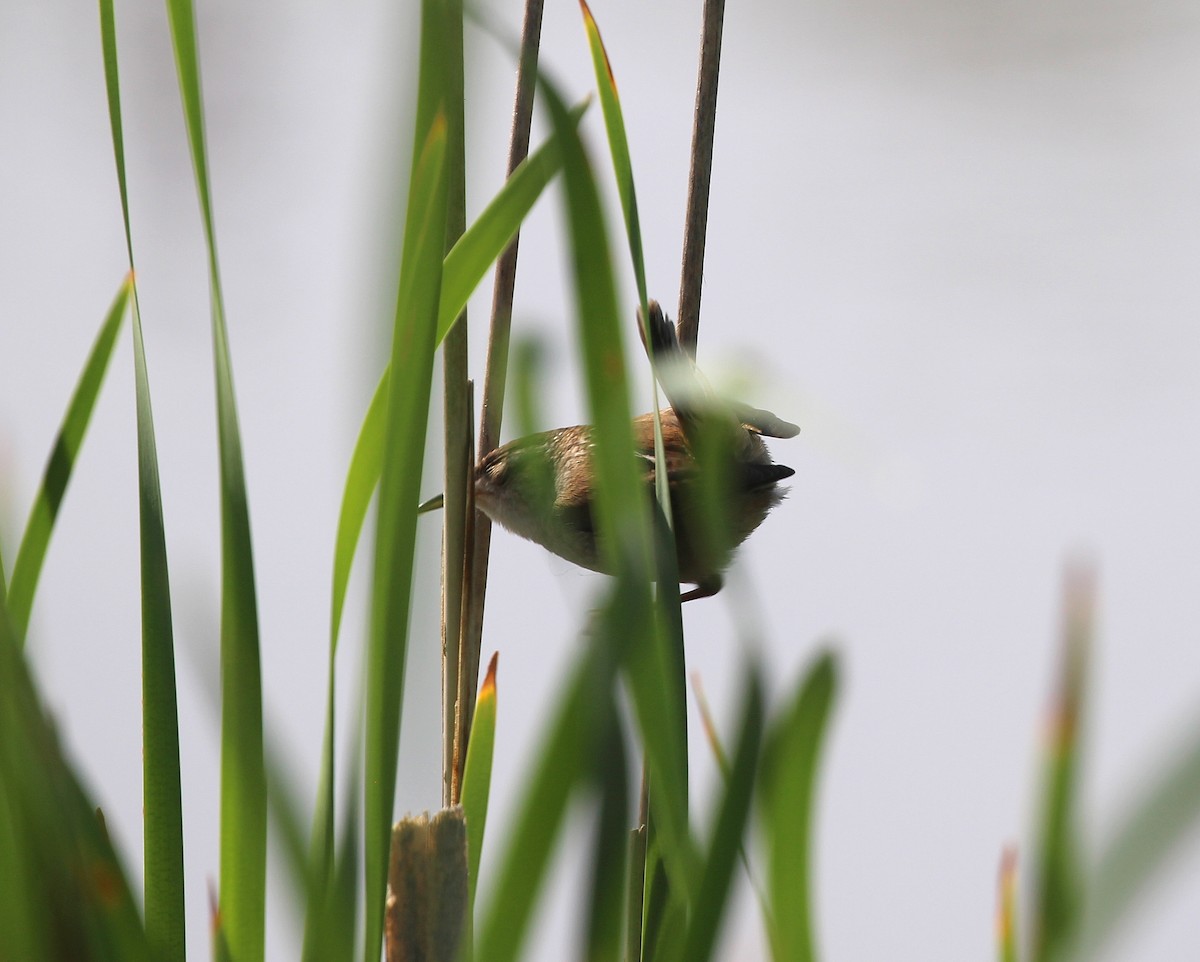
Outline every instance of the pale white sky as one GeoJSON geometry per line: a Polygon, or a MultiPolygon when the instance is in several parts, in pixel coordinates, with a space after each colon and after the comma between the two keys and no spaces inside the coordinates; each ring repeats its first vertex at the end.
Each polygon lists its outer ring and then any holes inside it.
{"type": "MultiPolygon", "coordinates": [[[[1002,846],[1028,838],[1042,712],[1054,672],[1061,566],[1072,550],[1088,550],[1101,571],[1085,802],[1094,839],[1196,715],[1200,694],[1200,380],[1200,110],[1200,13],[1179,0],[983,4],[848,2],[730,4],[727,16],[700,357],[705,370],[749,377],[761,404],[802,425],[800,437],[771,446],[796,471],[789,498],[743,551],[728,593],[685,610],[690,669],[700,673],[720,722],[730,723],[737,666],[751,619],[761,626],[777,692],[796,677],[821,637],[835,636],[847,680],[826,755],[819,810],[818,925],[826,959],[959,960],[992,956],[994,879],[1002,846]]],[[[377,332],[392,304],[396,195],[407,158],[403,96],[412,58],[407,23],[381,2],[243,5],[200,3],[200,36],[216,214],[250,490],[268,713],[309,797],[318,762],[333,533],[345,466],[379,363],[377,332]]],[[[125,265],[93,7],[11,0],[0,6],[0,229],[0,530],[8,563],[60,415],[125,265]]],[[[216,661],[218,562],[214,410],[203,241],[162,5],[118,3],[132,212],[160,451],[180,657],[191,952],[206,956],[205,883],[217,876],[217,738],[200,667],[216,661]]],[[[30,648],[51,705],[135,871],[140,871],[140,705],[132,374],[127,338],[118,352],[62,514],[35,609],[30,648]]],[[[625,103],[653,296],[676,300],[699,3],[595,2],[625,103]]],[[[506,821],[596,579],[511,536],[496,535],[485,653],[502,650],[493,844],[506,821]]],[[[565,288],[558,196],[540,204],[522,238],[517,330],[549,339],[555,423],[583,418],[565,288]]],[[[414,628],[398,812],[438,805],[436,608],[433,579],[423,576],[414,628]]],[[[508,56],[473,32],[469,92],[472,213],[499,187],[512,97],[508,56]]],[[[1174,962],[1195,944],[1200,855],[1193,841],[1111,957],[1174,962]]],[[[575,99],[593,85],[576,4],[552,3],[546,13],[543,59],[575,99]]],[[[558,960],[574,952],[578,879],[568,855],[541,918],[534,959],[558,960]]],[[[725,930],[723,959],[760,959],[765,948],[747,886],[725,930]]],[[[275,885],[268,955],[295,958],[299,929],[275,885]]],[[[363,594],[356,582],[341,678],[352,695],[363,594]]],[[[691,763],[698,797],[714,788],[716,772],[696,728],[691,763]]],[[[598,110],[586,125],[599,168],[605,166],[598,110]]],[[[473,352],[482,359],[484,299],[474,312],[473,352]]],[[[515,32],[516,3],[489,5],[515,32]]],[[[435,523],[427,522],[426,562],[437,558],[435,523]]]]}

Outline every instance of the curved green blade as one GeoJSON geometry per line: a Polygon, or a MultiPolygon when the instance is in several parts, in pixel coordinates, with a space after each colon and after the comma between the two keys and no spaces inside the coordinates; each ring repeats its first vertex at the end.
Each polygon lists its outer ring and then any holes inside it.
{"type": "Polygon", "coordinates": [[[1184,840],[1194,831],[1200,819],[1200,738],[1194,728],[1190,741],[1148,784],[1113,835],[1102,848],[1091,879],[1082,940],[1072,958],[1080,960],[1095,958],[1146,893],[1156,876],[1166,868],[1184,840]]]}
{"type": "MultiPolygon", "coordinates": [[[[422,149],[413,167],[392,347],[392,369],[398,376],[389,379],[373,583],[372,622],[367,655],[365,814],[366,927],[364,959],[376,960],[383,934],[383,919],[411,601],[417,514],[436,337],[436,323],[446,222],[447,181],[445,176],[446,122],[438,113],[420,141],[422,149]]],[[[428,54],[422,52],[423,72],[428,54]]]]}
{"type": "Polygon", "coordinates": [[[821,751],[838,688],[837,662],[831,652],[824,652],[815,659],[769,733],[761,773],[761,808],[767,861],[767,890],[770,908],[770,938],[773,962],[814,962],[816,954],[812,931],[811,862],[815,788],[821,751]]]}
{"type": "Polygon", "coordinates": [[[725,788],[689,921],[688,931],[680,958],[689,962],[707,962],[715,948],[720,922],[728,901],[728,896],[750,810],[762,741],[764,717],[761,675],[758,666],[753,666],[743,687],[741,725],[730,776],[725,782],[725,788]]]}
{"type": "Polygon", "coordinates": [[[618,191],[625,222],[628,243],[640,305],[645,316],[648,304],[648,297],[637,201],[627,135],[614,74],[596,22],[586,0],[579,0],[593,63],[618,191]]]}
{"type": "Polygon", "coordinates": [[[0,776],[0,879],[4,879],[6,905],[0,906],[0,951],[5,958],[122,960],[148,962],[155,957],[147,941],[127,877],[106,830],[101,812],[90,801],[62,750],[58,735],[40,700],[5,605],[0,603],[0,776]]]}
{"type": "MultiPolygon", "coordinates": [[[[558,137],[553,137],[523,162],[445,257],[438,312],[437,341],[439,345],[487,271],[511,240],[542,191],[562,166],[558,137]]],[[[331,613],[331,646],[336,647],[350,571],[366,514],[382,469],[382,443],[385,429],[388,373],[385,369],[364,416],[347,475],[338,522],[333,573],[331,613]]],[[[571,116],[576,124],[586,109],[586,103],[573,109],[571,116]]]]}
{"type": "Polygon", "coordinates": [[[1067,957],[1070,949],[1079,935],[1083,908],[1083,868],[1080,848],[1079,785],[1080,746],[1087,667],[1091,644],[1094,604],[1094,582],[1090,570],[1069,569],[1065,580],[1062,663],[1051,709],[1044,756],[1037,841],[1031,857],[1035,881],[1030,915],[1032,955],[1034,962],[1059,962],[1067,957]]]}
{"type": "Polygon", "coordinates": [[[221,744],[221,850],[219,917],[231,954],[241,962],[261,962],[264,956],[267,794],[263,747],[262,699],[256,590],[242,450],[234,393],[232,366],[219,271],[208,171],[194,10],[191,0],[166,0],[182,101],[207,246],[210,283],[220,471],[222,564],[221,663],[222,709],[221,744]]]}
{"type": "Polygon", "coordinates": [[[468,851],[468,879],[469,883],[468,912],[473,912],[489,800],[497,714],[497,697],[496,676],[498,653],[494,653],[476,701],[464,771],[461,801],[466,820],[468,851]]]}
{"type": "Polygon", "coordinates": [[[587,778],[614,694],[618,653],[623,643],[631,637],[627,596],[618,585],[607,603],[597,613],[591,625],[592,636],[580,656],[545,727],[541,745],[534,755],[533,771],[526,781],[525,794],[512,824],[503,835],[504,844],[497,880],[480,918],[474,958],[491,962],[513,962],[517,959],[540,890],[548,872],[554,846],[565,819],[568,804],[577,787],[587,778]]]}
{"type": "MultiPolygon", "coordinates": [[[[171,604],[160,481],[147,366],[136,286],[134,281],[132,311],[138,455],[142,626],[144,902],[146,936],[159,958],[168,962],[182,962],[186,955],[185,898],[178,718],[171,604]]],[[[115,23],[112,0],[100,0],[101,32],[111,132],[131,275],[134,270],[125,167],[115,23]]]]}
{"type": "Polygon", "coordinates": [[[103,382],[130,296],[132,278],[125,278],[102,324],[75,389],[56,438],[15,559],[6,602],[16,637],[23,646],[38,581],[58,513],[65,494],[103,382]]]}

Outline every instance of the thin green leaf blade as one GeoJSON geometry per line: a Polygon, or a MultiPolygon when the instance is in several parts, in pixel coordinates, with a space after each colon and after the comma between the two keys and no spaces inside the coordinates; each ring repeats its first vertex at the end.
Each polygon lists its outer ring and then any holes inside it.
{"type": "Polygon", "coordinates": [[[650,807],[655,816],[660,851],[669,868],[671,897],[688,906],[697,889],[698,863],[689,828],[686,697],[681,608],[674,540],[660,506],[654,505],[656,583],[652,629],[644,643],[631,647],[625,669],[651,772],[650,807]]]}
{"type": "Polygon", "coordinates": [[[29,912],[18,919],[8,905],[0,913],[0,953],[6,958],[78,958],[150,962],[152,957],[127,877],[104,826],[102,815],[88,798],[63,753],[59,739],[41,703],[6,606],[0,602],[0,771],[0,877],[5,880],[5,897],[29,912]],[[44,953],[23,956],[19,950],[44,953]]]}
{"type": "Polygon", "coordinates": [[[1035,884],[1032,915],[1032,958],[1037,962],[1056,962],[1067,957],[1073,942],[1078,936],[1083,906],[1083,877],[1079,845],[1078,780],[1081,729],[1087,664],[1092,632],[1094,588],[1091,573],[1077,568],[1068,570],[1064,591],[1063,663],[1050,714],[1043,767],[1038,842],[1034,852],[1035,884]]]}
{"type": "Polygon", "coordinates": [[[749,815],[759,761],[764,722],[762,686],[759,668],[755,665],[751,669],[743,691],[740,731],[730,776],[727,780],[713,833],[708,847],[698,890],[689,919],[688,931],[681,959],[691,962],[707,962],[714,950],[721,919],[728,900],[728,894],[749,815]]]}
{"type": "Polygon", "coordinates": [[[672,692],[683,691],[682,671],[676,679],[668,667],[672,657],[668,634],[658,635],[649,590],[654,556],[650,514],[632,451],[631,415],[622,336],[606,230],[594,175],[562,99],[548,82],[541,87],[563,150],[565,195],[572,248],[579,337],[595,442],[593,460],[596,482],[593,509],[601,550],[607,554],[606,566],[627,588],[636,640],[628,645],[631,659],[628,669],[652,776],[651,806],[659,819],[663,853],[679,891],[690,894],[695,884],[695,856],[687,817],[686,766],[686,736],[680,737],[680,710],[673,710],[672,692]],[[662,727],[651,721],[665,712],[667,723],[662,727]]]}
{"type": "Polygon", "coordinates": [[[475,958],[489,962],[513,962],[517,958],[572,793],[586,776],[614,692],[618,653],[628,635],[628,594],[618,583],[609,602],[598,611],[591,624],[592,635],[563,689],[562,698],[550,716],[531,776],[525,780],[527,788],[514,824],[504,836],[506,844],[492,896],[481,914],[475,958]]]}
{"type": "MultiPolygon", "coordinates": [[[[185,895],[178,717],[171,605],[161,490],[147,364],[135,281],[132,293],[132,313],[138,458],[142,627],[144,902],[146,936],[159,959],[180,962],[186,957],[185,895]]],[[[101,33],[111,131],[131,276],[134,269],[124,152],[115,22],[112,0],[100,0],[101,33]]]]}
{"type": "Polygon", "coordinates": [[[133,258],[124,152],[122,112],[121,108],[115,22],[112,0],[100,0],[99,5],[103,59],[104,63],[106,92],[117,177],[127,244],[127,249],[131,271],[133,268],[133,258]]]}
{"type": "Polygon", "coordinates": [[[627,135],[614,74],[595,19],[585,0],[579,0],[583,17],[599,93],[620,201],[624,217],[629,248],[640,304],[644,315],[647,308],[648,298],[637,202],[627,135]]]}
{"type": "Polygon", "coordinates": [[[1112,835],[1101,848],[1095,867],[1091,874],[1082,936],[1072,957],[1080,962],[1098,957],[1149,890],[1160,873],[1164,871],[1184,840],[1195,830],[1200,818],[1200,735],[1194,726],[1188,740],[1168,763],[1148,783],[1112,835]]]}
{"type": "Polygon", "coordinates": [[[324,957],[320,950],[324,937],[336,855],[334,827],[335,659],[332,648],[328,663],[325,723],[317,797],[313,814],[307,859],[308,866],[304,932],[301,957],[304,962],[315,962],[324,957]]]}
{"type": "Polygon", "coordinates": [[[838,689],[837,661],[829,651],[817,656],[773,726],[767,741],[761,775],[761,806],[767,862],[767,887],[770,909],[770,933],[773,962],[812,962],[817,958],[813,936],[811,893],[812,859],[812,835],[815,807],[815,792],[820,756],[838,689]]]}
{"type": "Polygon", "coordinates": [[[629,821],[628,802],[628,770],[624,738],[614,705],[609,712],[608,725],[595,754],[593,777],[598,797],[587,937],[587,957],[590,962],[618,962],[622,959],[627,847],[626,840],[629,821]]]}
{"type": "Polygon", "coordinates": [[[186,954],[184,906],[185,895],[179,730],[171,603],[163,511],[147,366],[136,296],[133,311],[139,476],[139,505],[141,536],[141,591],[142,625],[144,890],[147,935],[160,958],[182,962],[186,954]]]}
{"type": "Polygon", "coordinates": [[[80,376],[56,438],[15,559],[6,602],[16,635],[22,645],[27,630],[37,585],[56,519],[64,497],[102,385],[130,297],[131,279],[126,277],[108,311],[80,376]]]}
{"type": "Polygon", "coordinates": [[[497,714],[497,696],[496,677],[498,653],[494,653],[476,701],[464,771],[461,803],[465,814],[468,846],[468,876],[469,890],[468,911],[473,913],[489,800],[497,714]]]}
{"type": "Polygon", "coordinates": [[[357,545],[370,503],[382,472],[384,443],[387,425],[387,408],[389,392],[389,367],[384,372],[376,388],[359,431],[345,484],[336,535],[331,610],[331,651],[336,651],[338,637],[350,573],[357,545]]]}
{"type": "MultiPolygon", "coordinates": [[[[346,790],[341,809],[341,825],[337,841],[314,840],[309,858],[328,859],[328,866],[319,866],[311,872],[301,957],[304,962],[349,962],[354,956],[355,927],[359,874],[358,849],[359,817],[361,813],[361,737],[353,740],[344,778],[346,790]]],[[[314,816],[314,831],[323,831],[327,821],[333,823],[332,806],[328,815],[318,811],[314,816]]],[[[332,738],[332,726],[327,726],[326,737],[332,738]]],[[[361,710],[355,717],[361,718],[361,710]]]]}
{"type": "MultiPolygon", "coordinates": [[[[561,168],[562,158],[558,137],[551,137],[516,168],[492,200],[446,255],[438,324],[438,340],[439,344],[465,306],[469,298],[488,270],[516,235],[522,223],[545,188],[561,168]]],[[[585,102],[571,110],[572,124],[577,125],[589,105],[585,102]]]]}
{"type": "Polygon", "coordinates": [[[266,862],[267,783],[263,750],[262,698],[256,590],[242,452],[211,202],[194,11],[191,0],[167,0],[168,17],[207,247],[210,281],[220,469],[222,561],[221,667],[222,702],[220,920],[231,954],[241,962],[261,962],[264,954],[266,862]]]}
{"type": "Polygon", "coordinates": [[[997,928],[997,953],[999,962],[1018,962],[1017,909],[1017,899],[1016,886],[1017,878],[1015,849],[1007,848],[1002,857],[998,885],[997,928]]]}
{"type": "MultiPolygon", "coordinates": [[[[6,880],[6,897],[0,900],[0,957],[16,959],[49,959],[48,943],[51,933],[51,913],[37,886],[36,843],[22,816],[22,800],[19,796],[20,778],[12,771],[11,749],[0,751],[0,876],[6,880]]],[[[5,716],[5,731],[11,733],[14,726],[5,716]]]]}
{"type": "MultiPolygon", "coordinates": [[[[439,345],[487,271],[514,236],[545,187],[561,168],[561,151],[556,137],[550,139],[524,161],[445,257],[443,268],[443,284],[440,296],[437,339],[439,345]]],[[[385,432],[388,370],[385,369],[364,417],[348,470],[337,530],[332,590],[331,645],[336,646],[351,567],[367,511],[382,469],[382,443],[385,432]]],[[[571,114],[576,124],[588,105],[577,106],[571,114]]]]}
{"type": "Polygon", "coordinates": [[[446,122],[439,114],[432,119],[413,170],[398,293],[391,369],[399,375],[389,379],[386,432],[378,517],[371,634],[368,645],[365,781],[366,927],[364,959],[376,959],[382,939],[384,902],[411,598],[418,502],[430,395],[445,234],[447,185],[445,176],[446,122]]]}
{"type": "MultiPolygon", "coordinates": [[[[635,650],[629,667],[630,682],[651,764],[655,771],[650,804],[660,811],[664,857],[672,864],[678,892],[689,897],[695,875],[691,865],[692,855],[688,829],[686,691],[683,662],[683,635],[674,540],[670,535],[672,509],[655,386],[654,396],[656,485],[660,515],[657,521],[655,552],[657,620],[652,644],[635,650]]],[[[585,0],[579,0],[604,117],[612,163],[625,223],[627,240],[643,319],[648,318],[648,298],[636,193],[626,131],[613,71],[597,24],[585,0]]]]}

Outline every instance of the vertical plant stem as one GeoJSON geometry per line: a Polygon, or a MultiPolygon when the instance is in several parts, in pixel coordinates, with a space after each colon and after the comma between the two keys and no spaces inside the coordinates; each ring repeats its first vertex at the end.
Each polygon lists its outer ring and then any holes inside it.
{"type": "Polygon", "coordinates": [[[649,791],[649,773],[647,762],[643,759],[639,806],[636,827],[631,831],[629,874],[627,895],[626,950],[625,962],[641,962],[645,885],[646,859],[648,847],[649,791]]]}
{"type": "MultiPolygon", "coordinates": [[[[500,432],[509,352],[512,308],[519,240],[519,233],[498,260],[495,276],[478,448],[480,458],[497,445],[500,432]]],[[[455,731],[455,757],[459,766],[463,764],[473,714],[475,693],[477,686],[492,522],[484,514],[474,517],[475,532],[459,676],[459,708],[455,731]]],[[[544,1],[526,0],[522,32],[507,170],[510,176],[528,153],[544,1]]]]}
{"type": "MultiPolygon", "coordinates": [[[[471,479],[471,423],[473,414],[468,385],[468,331],[465,307],[443,341],[444,439],[444,519],[442,557],[443,773],[443,806],[451,805],[454,764],[456,703],[458,699],[462,633],[461,622],[466,584],[463,561],[467,553],[467,492],[471,479]]],[[[445,18],[446,32],[442,45],[446,75],[448,204],[446,234],[447,253],[466,228],[465,189],[464,43],[461,7],[454,16],[445,18]]]]}
{"type": "Polygon", "coordinates": [[[677,321],[678,337],[685,350],[694,356],[697,346],[714,135],[720,54],[723,28],[724,0],[705,0],[703,10],[700,63],[696,95],[680,294],[677,321]]]}

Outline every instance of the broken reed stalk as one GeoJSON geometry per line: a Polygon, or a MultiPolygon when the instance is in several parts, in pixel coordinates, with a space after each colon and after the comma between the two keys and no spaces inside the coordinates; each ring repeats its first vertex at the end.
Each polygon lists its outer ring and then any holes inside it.
{"type": "MultiPolygon", "coordinates": [[[[470,553],[470,569],[463,606],[457,677],[457,701],[452,758],[446,765],[451,769],[451,801],[456,804],[460,798],[462,773],[477,687],[492,522],[484,515],[475,513],[473,518],[474,536],[470,553]]],[[[512,307],[518,252],[519,233],[498,260],[495,276],[478,445],[479,458],[497,446],[500,431],[509,353],[512,307]]],[[[528,154],[544,0],[526,0],[519,57],[507,170],[509,176],[528,154]]]]}
{"type": "Polygon", "coordinates": [[[702,22],[700,62],[697,82],[679,303],[677,317],[678,340],[694,358],[697,345],[715,125],[719,66],[723,27],[724,0],[704,0],[702,22]]]}
{"type": "Polygon", "coordinates": [[[385,917],[387,962],[457,962],[466,929],[468,906],[466,829],[462,809],[455,808],[403,819],[393,827],[389,861],[388,890],[385,917]]]}

